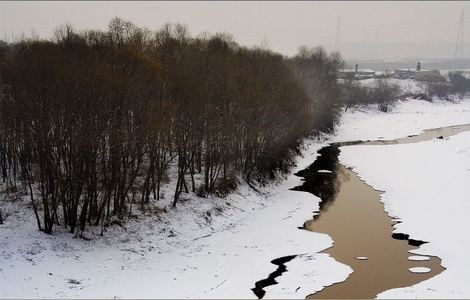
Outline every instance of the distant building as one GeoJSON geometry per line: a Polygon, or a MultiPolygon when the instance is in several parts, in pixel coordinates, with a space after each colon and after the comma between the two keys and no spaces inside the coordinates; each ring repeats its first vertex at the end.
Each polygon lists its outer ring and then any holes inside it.
{"type": "Polygon", "coordinates": [[[403,79],[413,79],[415,75],[415,71],[408,69],[396,69],[393,76],[394,78],[403,79]]]}
{"type": "Polygon", "coordinates": [[[419,61],[418,61],[416,69],[417,71],[421,71],[421,65],[419,61]]]}
{"type": "Polygon", "coordinates": [[[359,80],[364,79],[374,78],[376,74],[376,71],[369,69],[359,69],[357,64],[356,64],[354,69],[343,69],[339,70],[338,74],[338,78],[347,79],[355,79],[359,80]]]}

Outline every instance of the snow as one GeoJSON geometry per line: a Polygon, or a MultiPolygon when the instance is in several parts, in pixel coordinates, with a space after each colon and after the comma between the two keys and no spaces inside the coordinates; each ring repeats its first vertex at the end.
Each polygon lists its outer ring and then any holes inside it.
{"type": "MultiPolygon", "coordinates": [[[[360,145],[341,148],[340,161],[358,173],[360,177],[377,190],[385,191],[381,196],[386,212],[393,218],[399,218],[402,222],[395,225],[394,233],[408,233],[411,238],[430,242],[421,246],[414,253],[424,255],[436,255],[442,259],[442,264],[447,270],[432,278],[410,287],[390,290],[380,294],[378,298],[468,298],[470,294],[470,287],[467,282],[470,277],[470,240],[468,236],[470,203],[467,198],[470,193],[470,171],[470,132],[464,132],[451,137],[447,140],[434,140],[410,144],[388,145],[360,145]]],[[[431,104],[414,101],[399,104],[397,111],[381,119],[381,130],[372,124],[378,124],[377,117],[366,112],[346,115],[338,139],[354,136],[354,139],[373,139],[380,135],[384,135],[390,139],[411,134],[417,134],[421,129],[470,123],[470,103],[468,99],[457,104],[441,103],[431,104]]]]}
{"type": "Polygon", "coordinates": [[[286,264],[287,270],[283,275],[275,280],[279,283],[265,288],[267,292],[265,298],[276,299],[295,299],[304,298],[308,295],[312,294],[321,290],[326,286],[332,285],[334,283],[341,282],[347,279],[348,275],[353,271],[349,266],[339,263],[325,253],[311,254],[298,256],[286,264]],[[333,275],[335,279],[331,280],[333,275]]]}
{"type": "MultiPolygon", "coordinates": [[[[257,281],[265,278],[277,268],[270,260],[289,255],[299,255],[286,264],[287,271],[277,278],[278,285],[266,287],[266,298],[302,298],[336,282],[344,281],[352,271],[350,267],[336,261],[326,253],[318,253],[334,245],[328,235],[297,229],[319,209],[319,199],[308,193],[288,190],[303,182],[294,173],[305,168],[314,161],[318,149],[325,145],[317,141],[307,140],[303,156],[297,158],[297,165],[285,179],[261,189],[262,193],[255,192],[245,184],[241,184],[240,189],[226,198],[185,196],[175,209],[170,208],[171,197],[160,201],[156,209],[129,221],[123,229],[114,225],[100,238],[98,227],[91,241],[79,239],[58,228],[52,236],[39,233],[34,222],[23,222],[34,217],[30,214],[12,214],[0,228],[0,298],[211,298],[256,298],[251,289],[257,281]],[[166,206],[168,213],[160,211],[166,206]]],[[[378,295],[383,298],[469,298],[470,288],[465,280],[470,277],[470,242],[468,238],[470,203],[464,197],[470,193],[470,133],[462,133],[445,140],[431,141],[402,145],[372,146],[350,146],[341,148],[340,160],[347,166],[351,167],[370,185],[385,192],[382,197],[387,213],[403,222],[395,225],[395,232],[410,234],[411,238],[428,241],[414,254],[439,256],[446,271],[435,277],[410,287],[391,290],[378,295]]],[[[336,136],[329,136],[329,142],[375,139],[393,139],[420,133],[423,129],[470,123],[470,99],[456,103],[437,101],[433,103],[418,100],[400,101],[391,113],[383,113],[371,107],[362,110],[348,111],[343,116],[336,136]]],[[[171,189],[164,194],[171,195],[171,189]]]]}
{"type": "Polygon", "coordinates": [[[362,110],[349,111],[343,114],[341,118],[339,127],[336,135],[330,137],[330,141],[337,142],[343,141],[366,140],[389,139],[395,139],[418,134],[425,129],[442,127],[470,123],[470,99],[467,98],[457,103],[441,100],[430,102],[422,100],[415,100],[409,99],[405,101],[399,101],[393,111],[385,113],[378,110],[372,106],[362,110]]]}
{"type": "Polygon", "coordinates": [[[328,170],[319,170],[316,172],[321,173],[332,173],[332,171],[328,170]]]}
{"type": "MultiPolygon", "coordinates": [[[[269,185],[260,195],[243,183],[237,192],[230,195],[226,199],[216,197],[203,199],[193,196],[182,200],[175,209],[168,208],[168,213],[148,214],[137,220],[132,219],[125,225],[126,230],[115,226],[102,237],[96,236],[90,242],[76,238],[57,227],[53,236],[38,233],[34,222],[21,222],[11,217],[0,228],[0,298],[115,298],[257,298],[251,290],[257,281],[265,278],[277,268],[270,260],[289,255],[300,255],[287,265],[289,269],[297,269],[279,278],[280,284],[274,288],[267,289],[266,297],[298,298],[312,293],[334,283],[345,280],[352,271],[350,267],[337,262],[327,254],[318,253],[332,246],[333,242],[328,235],[297,229],[319,209],[319,199],[310,193],[289,190],[301,184],[301,178],[292,174],[307,167],[315,159],[317,150],[325,144],[307,140],[303,157],[298,157],[297,166],[285,180],[269,185]],[[302,283],[302,289],[291,289],[296,283],[302,283]]],[[[161,205],[171,202],[170,198],[162,200],[161,205]]],[[[25,219],[34,217],[28,214],[25,219]]]]}
{"type": "Polygon", "coordinates": [[[430,260],[430,257],[426,256],[422,256],[414,255],[415,256],[410,256],[409,255],[408,260],[413,261],[425,261],[430,260]]]}
{"type": "Polygon", "coordinates": [[[428,273],[432,270],[430,268],[424,267],[416,267],[408,269],[410,272],[415,273],[428,273]]]}
{"type": "Polygon", "coordinates": [[[367,260],[368,258],[364,256],[359,256],[354,258],[357,260],[367,260]]]}
{"type": "MultiPolygon", "coordinates": [[[[403,93],[416,95],[417,94],[426,93],[426,88],[425,84],[419,82],[412,79],[405,79],[389,78],[384,80],[390,83],[397,84],[401,87],[403,93]]],[[[374,87],[379,79],[371,78],[359,81],[361,85],[369,87],[374,87]]]]}

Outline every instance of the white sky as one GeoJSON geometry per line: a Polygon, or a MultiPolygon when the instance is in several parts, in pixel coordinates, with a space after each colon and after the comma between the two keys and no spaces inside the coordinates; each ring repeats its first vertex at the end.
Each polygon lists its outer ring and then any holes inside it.
{"type": "MultiPolygon", "coordinates": [[[[259,2],[185,2],[136,2],[116,1],[98,2],[26,1],[12,2],[3,0],[0,4],[0,38],[8,40],[23,33],[30,35],[33,31],[42,37],[49,37],[56,27],[67,22],[79,29],[94,28],[104,29],[111,18],[117,16],[130,20],[138,25],[156,29],[166,22],[178,22],[188,25],[192,33],[225,31],[233,34],[237,41],[244,45],[258,45],[266,39],[273,50],[289,55],[293,55],[301,44],[312,46],[322,44],[330,48],[336,48],[337,24],[340,18],[339,48],[347,58],[378,55],[377,44],[381,44],[382,54],[397,57],[419,55],[421,51],[429,52],[431,47],[436,50],[427,56],[453,56],[457,35],[457,29],[461,8],[470,15],[470,2],[461,1],[453,2],[348,2],[317,2],[299,1],[273,2],[269,1],[259,2]],[[386,51],[385,43],[391,45],[393,51],[386,51]]],[[[466,36],[470,36],[470,18],[467,18],[464,31],[466,36]]]]}

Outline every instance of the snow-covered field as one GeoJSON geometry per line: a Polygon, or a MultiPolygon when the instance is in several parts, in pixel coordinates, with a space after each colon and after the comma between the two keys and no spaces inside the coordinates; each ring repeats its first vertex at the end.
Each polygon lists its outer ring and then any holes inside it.
{"type": "MultiPolygon", "coordinates": [[[[301,298],[333,283],[345,280],[352,269],[319,252],[331,246],[333,242],[327,235],[297,229],[318,210],[318,198],[309,193],[288,190],[300,184],[300,178],[291,174],[283,180],[265,187],[262,195],[242,184],[240,190],[224,199],[215,197],[208,199],[192,197],[180,203],[175,210],[168,208],[168,213],[150,213],[125,225],[126,231],[116,225],[102,237],[96,236],[91,242],[76,238],[60,230],[50,236],[38,232],[34,222],[20,222],[33,216],[10,216],[0,228],[0,298],[66,297],[83,298],[109,298],[113,297],[140,298],[256,298],[251,289],[257,281],[265,278],[278,267],[269,262],[278,257],[301,254],[286,264],[288,271],[276,280],[280,283],[266,288],[266,298],[301,298]]],[[[423,254],[438,255],[447,269],[436,277],[409,288],[389,291],[380,295],[384,297],[470,297],[470,291],[465,282],[470,268],[468,256],[470,245],[468,236],[470,207],[467,200],[470,160],[469,133],[463,133],[446,140],[425,142],[409,145],[343,147],[340,159],[375,188],[386,191],[382,196],[387,210],[390,214],[403,220],[396,230],[407,233],[413,238],[431,241],[421,247],[423,254]]],[[[466,123],[470,123],[470,98],[457,104],[446,102],[432,103],[414,100],[399,103],[392,113],[381,113],[373,108],[344,114],[337,136],[330,137],[331,142],[364,139],[391,139],[419,133],[423,129],[466,123]]],[[[293,173],[306,167],[315,160],[317,150],[325,144],[308,140],[303,157],[299,157],[293,173]]],[[[169,197],[158,204],[162,207],[170,203],[169,197]]]]}

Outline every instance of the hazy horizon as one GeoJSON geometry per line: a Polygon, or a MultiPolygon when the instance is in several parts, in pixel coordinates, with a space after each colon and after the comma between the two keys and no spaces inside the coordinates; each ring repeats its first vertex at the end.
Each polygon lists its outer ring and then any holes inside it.
{"type": "MultiPolygon", "coordinates": [[[[275,2],[206,2],[124,2],[65,2],[61,1],[53,2],[15,2],[5,1],[0,3],[0,38],[10,40],[23,34],[28,36],[34,33],[43,38],[50,37],[58,26],[69,23],[78,29],[105,29],[109,21],[116,16],[129,20],[140,26],[157,29],[167,22],[186,24],[193,35],[205,32],[229,32],[241,45],[252,46],[267,42],[270,48],[285,55],[294,55],[300,45],[314,46],[322,45],[329,50],[339,50],[346,59],[398,59],[419,57],[424,58],[453,58],[461,10],[470,12],[470,2],[275,2]]],[[[470,44],[465,42],[463,57],[470,57],[470,44]]],[[[464,41],[470,30],[470,21],[465,21],[464,26],[464,41]]]]}

